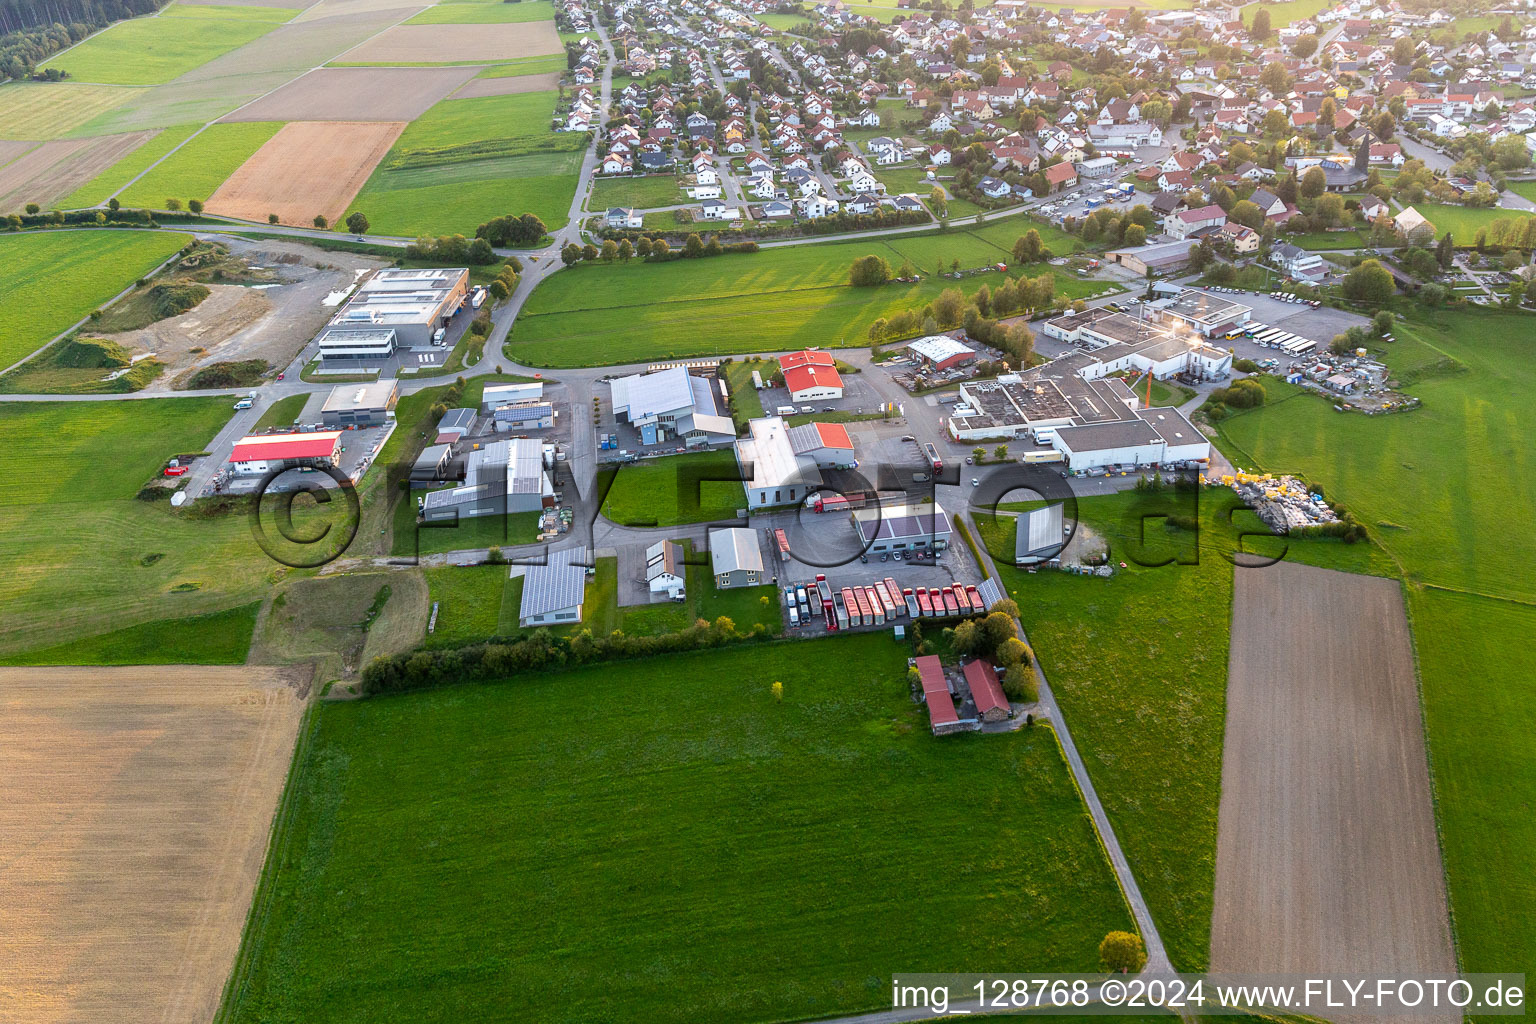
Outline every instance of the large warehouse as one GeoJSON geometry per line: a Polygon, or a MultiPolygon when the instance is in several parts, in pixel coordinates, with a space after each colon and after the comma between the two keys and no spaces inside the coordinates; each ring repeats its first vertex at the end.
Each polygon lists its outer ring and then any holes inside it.
{"type": "Polygon", "coordinates": [[[331,358],[365,358],[349,353],[347,334],[361,333],[367,336],[366,344],[351,347],[365,347],[375,354],[387,346],[391,352],[396,347],[418,349],[431,347],[433,335],[457,313],[467,298],[469,277],[468,268],[401,269],[381,269],[360,286],[349,301],[333,316],[320,340],[322,355],[331,358]],[[384,332],[393,332],[393,340],[386,340],[384,332]]]}
{"type": "Polygon", "coordinates": [[[338,385],[331,390],[320,409],[320,421],[327,429],[340,429],[383,425],[391,419],[398,399],[398,381],[389,379],[371,383],[338,385]]]}
{"type": "Polygon", "coordinates": [[[876,553],[896,551],[942,551],[949,546],[952,530],[948,514],[936,504],[901,504],[865,507],[852,512],[853,522],[860,544],[866,551],[876,553]]]}
{"type": "Polygon", "coordinates": [[[857,466],[853,442],[845,425],[814,422],[789,428],[781,417],[764,417],[749,421],[749,435],[736,441],[736,454],[743,477],[748,507],[754,509],[793,504],[803,501],[823,483],[821,469],[849,469],[857,466]]]}
{"type": "MultiPolygon", "coordinates": [[[[1228,350],[1211,345],[1185,328],[1186,317],[1209,317],[1217,308],[1194,300],[1186,300],[1187,291],[1161,307],[1169,322],[1158,323],[1103,308],[1093,308],[1047,320],[1040,329],[1044,336],[1079,345],[1093,354],[1096,363],[1082,372],[1090,378],[1127,370],[1151,374],[1162,380],[1185,372],[1204,379],[1222,379],[1230,375],[1232,356],[1228,350]]],[[[1231,303],[1226,304],[1242,310],[1244,320],[1250,308],[1231,303]]]]}
{"type": "Polygon", "coordinates": [[[320,431],[315,432],[254,435],[246,436],[236,443],[228,459],[232,472],[238,475],[261,475],[271,471],[306,467],[337,466],[342,435],[342,431],[320,431]]]}
{"type": "Polygon", "coordinates": [[[617,378],[611,382],[612,409],[616,418],[627,421],[639,432],[642,444],[651,445],[679,437],[690,447],[726,442],[735,438],[735,426],[729,415],[721,415],[717,405],[715,389],[711,380],[689,374],[686,367],[679,366],[653,372],[617,378]]]}
{"type": "Polygon", "coordinates": [[[427,522],[451,522],[457,519],[535,511],[554,504],[553,485],[545,469],[543,442],[537,439],[517,438],[488,444],[483,448],[469,453],[466,463],[464,482],[459,486],[425,494],[420,514],[427,522]]]}

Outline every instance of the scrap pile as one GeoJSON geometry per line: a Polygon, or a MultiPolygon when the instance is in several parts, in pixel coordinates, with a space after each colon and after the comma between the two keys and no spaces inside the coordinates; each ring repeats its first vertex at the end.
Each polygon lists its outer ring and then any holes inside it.
{"type": "Polygon", "coordinates": [[[1319,494],[1311,493],[1303,482],[1291,476],[1274,477],[1270,475],[1239,474],[1222,476],[1222,484],[1231,487],[1271,530],[1278,534],[1285,534],[1294,529],[1337,522],[1338,517],[1319,494]]]}

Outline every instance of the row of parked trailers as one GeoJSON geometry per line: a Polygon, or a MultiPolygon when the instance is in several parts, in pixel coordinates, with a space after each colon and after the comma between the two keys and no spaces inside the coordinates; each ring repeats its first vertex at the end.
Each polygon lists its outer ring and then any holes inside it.
{"type": "Polygon", "coordinates": [[[1287,355],[1296,356],[1312,351],[1317,347],[1317,342],[1277,328],[1268,328],[1254,331],[1250,335],[1255,343],[1272,348],[1277,348],[1287,355]]]}
{"type": "Polygon", "coordinates": [[[900,587],[892,577],[866,585],[833,588],[824,575],[817,575],[816,586],[828,630],[833,631],[861,626],[881,625],[904,618],[924,618],[952,617],[982,613],[984,606],[976,587],[956,583],[942,588],[900,587]]]}

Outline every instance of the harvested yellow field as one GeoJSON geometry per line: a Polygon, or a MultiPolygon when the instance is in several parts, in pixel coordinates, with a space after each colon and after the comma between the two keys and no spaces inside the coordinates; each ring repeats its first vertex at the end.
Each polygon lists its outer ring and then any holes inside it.
{"type": "Polygon", "coordinates": [[[256,221],[265,221],[269,214],[277,214],[281,223],[308,226],[316,215],[324,215],[329,223],[337,223],[373,170],[405,128],[405,122],[293,122],[286,125],[219,187],[205,207],[212,213],[256,221]]]}
{"type": "Polygon", "coordinates": [[[0,138],[42,140],[58,138],[106,111],[129,102],[145,92],[143,88],[67,83],[11,83],[0,86],[0,138]]]}
{"type": "Polygon", "coordinates": [[[236,953],[304,709],[307,690],[289,670],[239,667],[144,666],[115,668],[0,668],[0,947],[0,1019],[42,1024],[109,1021],[206,1022],[214,1015],[236,953]]]}

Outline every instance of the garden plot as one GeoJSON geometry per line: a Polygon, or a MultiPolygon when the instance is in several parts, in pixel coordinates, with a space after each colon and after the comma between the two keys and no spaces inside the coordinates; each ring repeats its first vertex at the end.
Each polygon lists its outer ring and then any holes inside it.
{"type": "Polygon", "coordinates": [[[476,78],[471,80],[453,95],[455,99],[508,95],[544,91],[558,88],[562,75],[557,73],[503,77],[476,78]]]}
{"type": "Polygon", "coordinates": [[[22,209],[26,204],[35,202],[45,209],[51,209],[58,201],[144,143],[154,133],[138,132],[92,139],[76,139],[45,142],[0,169],[0,214],[22,209]]]}
{"type": "Polygon", "coordinates": [[[0,848],[9,852],[0,886],[0,1016],[40,1024],[93,1020],[209,1021],[214,1015],[240,939],[302,716],[307,685],[287,671],[241,667],[148,666],[140,668],[0,668],[0,848]]]}
{"type": "Polygon", "coordinates": [[[314,121],[328,119],[346,121],[413,121],[476,74],[477,68],[469,66],[444,68],[319,68],[228,116],[226,121],[314,121]]]}
{"type": "Polygon", "coordinates": [[[1450,974],[1456,970],[1428,771],[1412,648],[1399,582],[1282,562],[1265,568],[1236,570],[1210,963],[1213,971],[1450,974]]]}
{"type": "Polygon", "coordinates": [[[485,24],[401,25],[389,29],[347,52],[341,59],[350,62],[405,63],[491,60],[535,56],[561,52],[562,44],[552,22],[485,24]]]}
{"type": "Polygon", "coordinates": [[[212,213],[256,221],[265,220],[274,213],[283,224],[309,225],[317,214],[324,216],[329,224],[337,222],[375,167],[405,128],[405,122],[294,122],[286,125],[224,182],[210,198],[206,208],[212,213]]]}

